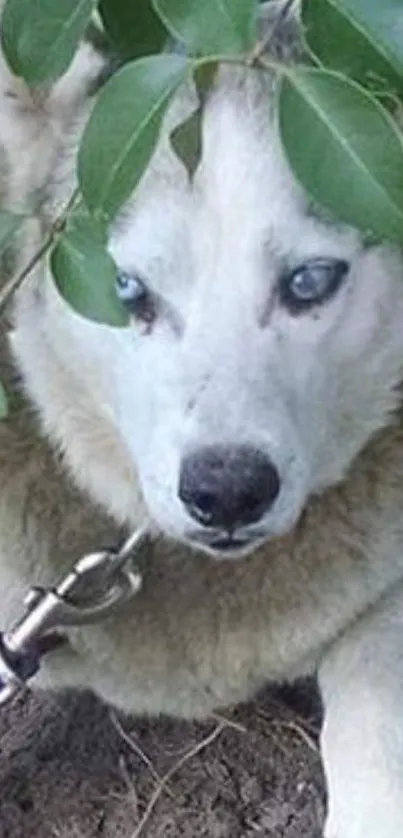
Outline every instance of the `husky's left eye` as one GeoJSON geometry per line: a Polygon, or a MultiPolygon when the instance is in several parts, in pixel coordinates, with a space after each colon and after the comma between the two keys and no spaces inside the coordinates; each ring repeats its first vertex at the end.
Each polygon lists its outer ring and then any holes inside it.
{"type": "Polygon", "coordinates": [[[116,284],[117,294],[132,316],[151,327],[157,316],[157,308],[155,298],[153,294],[147,287],[145,283],[140,277],[135,274],[131,274],[122,272],[117,275],[116,284]]]}
{"type": "Polygon", "coordinates": [[[339,288],[349,269],[349,263],[343,260],[318,258],[303,264],[290,273],[284,275],[280,281],[279,291],[281,303],[293,313],[299,313],[315,305],[321,304],[331,297],[339,288]]]}

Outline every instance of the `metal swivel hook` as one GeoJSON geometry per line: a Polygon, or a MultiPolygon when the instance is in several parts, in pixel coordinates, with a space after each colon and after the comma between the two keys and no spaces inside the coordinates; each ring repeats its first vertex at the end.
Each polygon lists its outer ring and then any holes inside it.
{"type": "Polygon", "coordinates": [[[117,551],[107,550],[83,556],[55,588],[32,588],[25,600],[25,612],[22,617],[10,630],[0,634],[0,706],[26,688],[27,681],[39,670],[42,655],[56,646],[63,638],[54,632],[60,629],[94,623],[112,616],[136,595],[141,586],[141,576],[138,571],[126,567],[128,560],[134,558],[150,539],[149,529],[145,526],[132,534],[117,551]]]}

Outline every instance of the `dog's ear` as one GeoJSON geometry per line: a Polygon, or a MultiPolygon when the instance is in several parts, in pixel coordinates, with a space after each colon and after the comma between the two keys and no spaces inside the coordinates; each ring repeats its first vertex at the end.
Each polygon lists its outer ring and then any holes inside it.
{"type": "Polygon", "coordinates": [[[301,0],[295,0],[291,3],[286,0],[268,0],[259,4],[258,15],[258,25],[259,37],[263,42],[267,42],[267,54],[286,62],[292,62],[298,60],[304,52],[303,43],[301,17],[301,0]]]}

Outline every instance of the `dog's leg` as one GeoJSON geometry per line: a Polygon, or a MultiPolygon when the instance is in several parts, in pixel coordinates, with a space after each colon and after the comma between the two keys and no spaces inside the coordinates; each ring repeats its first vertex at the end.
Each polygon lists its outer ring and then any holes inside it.
{"type": "Polygon", "coordinates": [[[322,748],[328,787],[328,816],[325,833],[326,838],[401,838],[403,834],[403,588],[360,621],[336,643],[322,664],[319,674],[325,710],[325,718],[322,736],[322,748]]]}

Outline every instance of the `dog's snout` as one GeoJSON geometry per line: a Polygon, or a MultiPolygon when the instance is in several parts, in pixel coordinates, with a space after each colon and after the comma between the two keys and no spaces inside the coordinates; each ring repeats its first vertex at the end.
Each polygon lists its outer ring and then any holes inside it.
{"type": "Polygon", "coordinates": [[[178,494],[190,515],[200,523],[207,527],[223,528],[230,530],[259,521],[274,502],[280,490],[280,479],[277,469],[265,454],[250,446],[212,446],[202,448],[186,456],[181,468],[178,494]]]}

